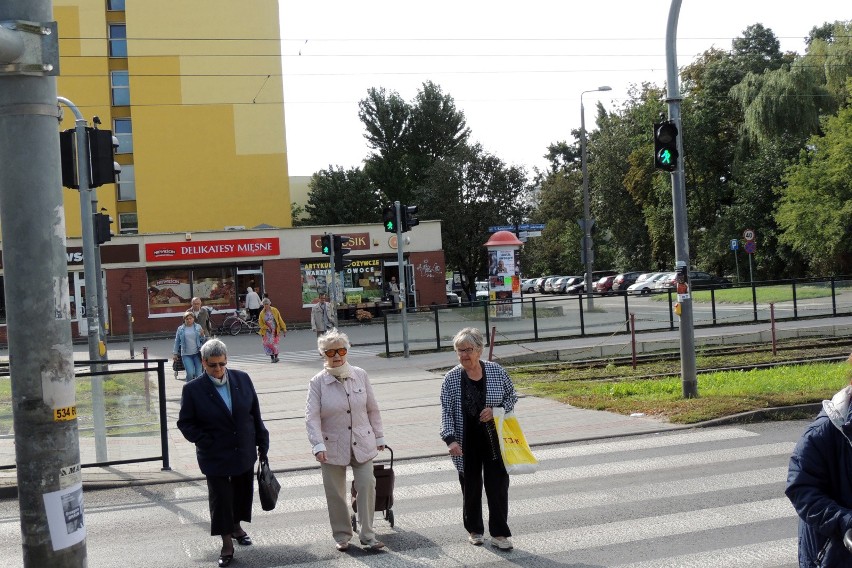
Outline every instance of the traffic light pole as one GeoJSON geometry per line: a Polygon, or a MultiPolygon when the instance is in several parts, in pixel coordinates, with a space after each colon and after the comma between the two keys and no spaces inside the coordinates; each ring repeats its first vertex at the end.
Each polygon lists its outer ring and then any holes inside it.
{"type": "Polygon", "coordinates": [[[394,204],[396,216],[397,238],[397,250],[399,273],[400,301],[401,306],[403,341],[404,357],[408,359],[409,355],[408,325],[407,318],[407,284],[405,274],[403,243],[402,234],[402,217],[403,213],[400,201],[395,201],[394,204]]]}
{"type": "Polygon", "coordinates": [[[692,291],[688,281],[689,261],[688,229],[685,193],[683,135],[680,108],[681,98],[679,90],[676,45],[677,29],[681,0],[672,0],[668,20],[666,34],[667,101],[669,117],[681,135],[677,137],[677,150],[679,156],[676,169],[671,172],[674,227],[676,268],[687,267],[687,294],[678,294],[678,301],[681,307],[680,326],[680,338],[682,391],[684,398],[694,398],[698,396],[693,312],[692,291]]]}
{"type": "Polygon", "coordinates": [[[55,65],[49,64],[33,46],[56,38],[51,0],[6,0],[0,3],[0,130],[0,225],[2,229],[3,261],[18,497],[19,503],[23,567],[79,568],[87,565],[76,402],[64,211],[61,184],[56,82],[52,76],[58,71],[58,54],[55,65]],[[20,34],[31,34],[26,43],[20,34]]]}

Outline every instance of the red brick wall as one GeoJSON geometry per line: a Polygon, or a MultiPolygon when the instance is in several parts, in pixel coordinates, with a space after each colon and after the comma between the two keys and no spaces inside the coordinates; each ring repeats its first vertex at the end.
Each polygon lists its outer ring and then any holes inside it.
{"type": "Polygon", "coordinates": [[[408,259],[414,270],[418,307],[425,307],[434,304],[446,304],[445,262],[443,251],[411,253],[408,259]]]}
{"type": "Polygon", "coordinates": [[[285,323],[310,322],[310,309],[302,308],[302,296],[301,265],[299,259],[277,259],[264,261],[263,265],[265,290],[268,294],[273,306],[279,310],[285,323]]]}
{"type": "Polygon", "coordinates": [[[145,268],[120,268],[105,270],[107,293],[108,313],[112,335],[126,335],[128,331],[127,304],[131,305],[134,320],[133,325],[133,333],[148,333],[170,331],[182,323],[179,318],[148,318],[148,309],[147,276],[145,268]]]}

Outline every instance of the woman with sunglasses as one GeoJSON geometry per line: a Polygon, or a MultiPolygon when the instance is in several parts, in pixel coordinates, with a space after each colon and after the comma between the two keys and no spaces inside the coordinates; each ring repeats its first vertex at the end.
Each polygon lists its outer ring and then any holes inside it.
{"type": "Polygon", "coordinates": [[[460,363],[445,375],[440,397],[442,415],[441,426],[441,437],[448,446],[448,452],[458,472],[463,498],[463,524],[469,534],[468,543],[479,546],[484,543],[484,527],[482,511],[482,491],[484,485],[489,511],[488,527],[492,546],[504,551],[512,550],[511,533],[507,523],[509,478],[502,459],[492,409],[500,406],[508,413],[513,409],[517,399],[513,384],[504,368],[497,363],[480,360],[484,345],[483,333],[475,328],[464,328],[457,333],[452,342],[460,363]]]}
{"type": "Polygon", "coordinates": [[[375,505],[375,480],[372,460],[385,446],[382,423],[379,408],[366,372],[349,364],[346,359],[350,344],[347,335],[333,328],[317,339],[319,352],[324,358],[324,369],[310,380],[306,406],[306,427],[313,454],[320,465],[333,537],[339,551],[347,550],[353,534],[346,498],[346,467],[351,466],[353,472],[358,520],[361,526],[359,534],[360,543],[367,549],[376,550],[384,548],[385,544],[376,539],[373,524],[375,505]]]}
{"type": "Polygon", "coordinates": [[[251,521],[253,493],[254,465],[257,460],[266,461],[269,448],[269,434],[262,420],[257,393],[248,374],[234,369],[227,369],[227,348],[220,339],[210,339],[201,348],[201,357],[205,372],[201,377],[184,385],[177,426],[185,438],[196,446],[196,455],[200,470],[206,476],[211,524],[211,535],[222,537],[222,546],[218,560],[218,567],[229,566],[234,556],[234,541],[243,546],[252,545],[252,540],[239,523],[251,521]]]}

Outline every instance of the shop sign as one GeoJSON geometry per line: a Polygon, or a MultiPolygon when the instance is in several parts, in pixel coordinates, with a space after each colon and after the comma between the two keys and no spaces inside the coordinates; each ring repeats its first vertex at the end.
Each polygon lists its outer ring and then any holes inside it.
{"type": "Polygon", "coordinates": [[[198,260],[271,256],[276,256],[280,254],[279,237],[270,238],[236,239],[209,241],[186,241],[159,243],[146,243],[146,261],[151,262],[185,260],[198,260]]]}
{"type": "MultiPolygon", "coordinates": [[[[347,232],[345,236],[349,237],[344,246],[352,250],[370,250],[370,238],[369,233],[357,233],[347,232]]],[[[321,253],[321,240],[323,235],[311,235],[311,251],[315,253],[321,253]]]]}

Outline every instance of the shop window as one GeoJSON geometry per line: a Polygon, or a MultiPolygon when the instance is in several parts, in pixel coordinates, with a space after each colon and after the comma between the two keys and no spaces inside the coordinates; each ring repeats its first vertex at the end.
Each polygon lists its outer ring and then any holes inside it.
{"type": "Polygon", "coordinates": [[[180,314],[189,309],[192,296],[190,275],[190,271],[185,269],[148,270],[148,310],[150,315],[163,314],[180,314]]]}
{"type": "Polygon", "coordinates": [[[112,71],[110,74],[112,106],[126,106],[130,105],[129,75],[129,71],[112,71]]]}
{"type": "Polygon", "coordinates": [[[200,268],[192,270],[192,295],[201,298],[203,304],[217,310],[236,309],[236,294],[234,269],[230,267],[210,267],[208,268],[200,268]]]}
{"type": "Polygon", "coordinates": [[[109,36],[109,57],[126,58],[127,56],[127,44],[126,25],[122,24],[111,24],[108,26],[109,36]]]}

